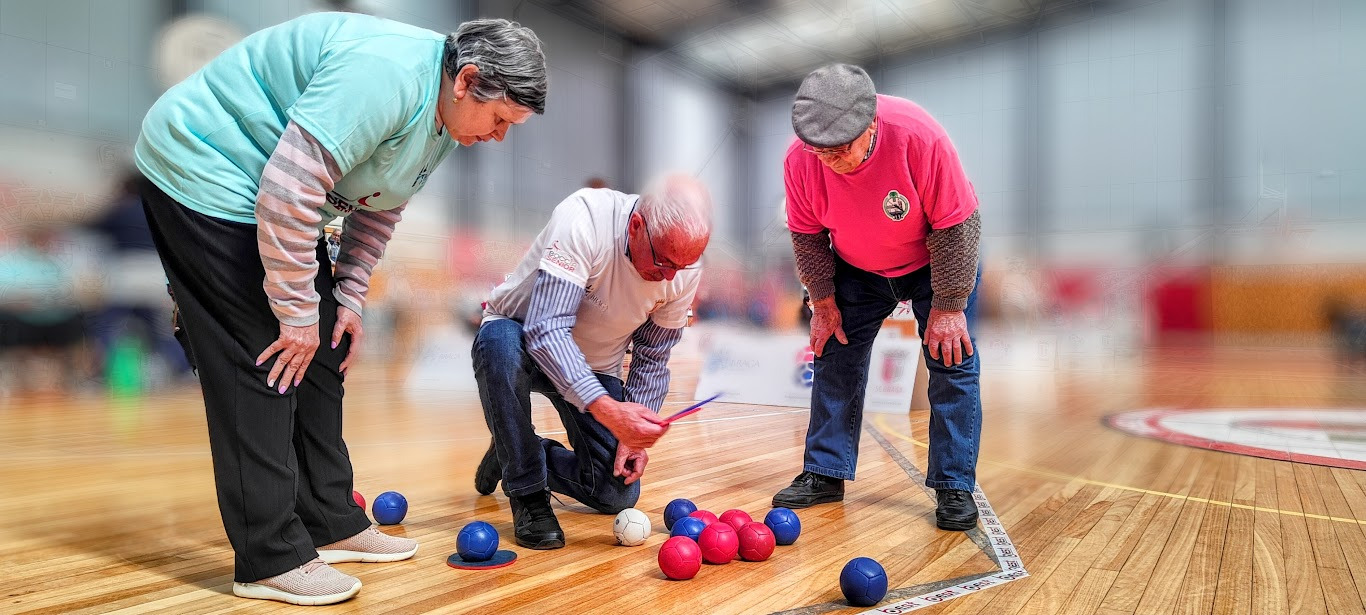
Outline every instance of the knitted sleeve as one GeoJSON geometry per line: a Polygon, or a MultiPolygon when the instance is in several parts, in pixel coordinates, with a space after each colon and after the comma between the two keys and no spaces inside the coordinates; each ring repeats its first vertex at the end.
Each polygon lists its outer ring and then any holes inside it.
{"type": "Polygon", "coordinates": [[[791,232],[798,278],[807,289],[812,302],[834,295],[834,277],[835,269],[834,258],[828,230],[814,234],[791,232]]]}
{"type": "Polygon", "coordinates": [[[961,223],[951,227],[932,231],[927,238],[927,245],[931,259],[932,308],[945,311],[960,311],[965,310],[969,296],[975,285],[980,238],[980,209],[961,223]]]}

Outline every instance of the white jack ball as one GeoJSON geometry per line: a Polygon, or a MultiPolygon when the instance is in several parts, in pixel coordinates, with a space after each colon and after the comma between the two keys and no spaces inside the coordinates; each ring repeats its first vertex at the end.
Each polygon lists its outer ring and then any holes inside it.
{"type": "Polygon", "coordinates": [[[651,533],[651,523],[649,517],[639,509],[629,508],[618,513],[613,524],[613,532],[619,544],[626,546],[636,546],[646,543],[651,533]]]}

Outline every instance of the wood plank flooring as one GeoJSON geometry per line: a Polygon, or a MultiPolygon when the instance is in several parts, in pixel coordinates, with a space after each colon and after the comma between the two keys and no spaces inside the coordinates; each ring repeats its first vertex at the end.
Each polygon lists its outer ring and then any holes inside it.
{"type": "MultiPolygon", "coordinates": [[[[1196,351],[1151,352],[1116,369],[1042,372],[988,367],[984,377],[984,428],[979,479],[1032,576],[919,611],[956,614],[1322,613],[1366,615],[1366,473],[1194,449],[1128,436],[1101,424],[1107,414],[1148,407],[1354,407],[1364,405],[1353,375],[1339,372],[1325,354],[1305,350],[1292,361],[1275,349],[1207,348],[1196,351]]],[[[362,494],[399,490],[411,502],[408,519],[383,531],[416,538],[422,547],[414,562],[338,565],[366,584],[358,598],[322,611],[367,613],[554,612],[762,613],[811,607],[847,612],[838,590],[839,569],[850,558],[867,555],[882,562],[895,589],[993,571],[994,561],[965,535],[935,529],[932,500],[867,432],[861,440],[859,480],[849,484],[846,502],[801,511],[804,535],[766,562],[706,566],[692,582],[667,582],[655,565],[665,503],[684,496],[715,512],[738,507],[760,519],[772,495],[800,471],[806,410],[718,403],[676,426],[652,453],[640,504],[657,527],[646,547],[614,546],[610,519],[568,499],[555,507],[570,540],[567,549],[540,553],[513,546],[507,499],[473,492],[472,473],[489,440],[475,396],[405,391],[387,370],[361,364],[348,382],[346,434],[362,494]],[[490,521],[520,558],[514,566],[496,571],[457,571],[444,565],[462,525],[475,520],[490,521]]],[[[217,514],[201,401],[193,388],[132,399],[31,397],[0,402],[0,613],[281,613],[308,609],[231,597],[232,557],[217,514]]],[[[865,422],[923,472],[928,415],[918,411],[908,415],[868,414],[865,422]]],[[[690,401],[700,357],[677,356],[671,409],[690,401]]],[[[548,405],[537,398],[534,421],[547,436],[563,431],[548,405]]]]}

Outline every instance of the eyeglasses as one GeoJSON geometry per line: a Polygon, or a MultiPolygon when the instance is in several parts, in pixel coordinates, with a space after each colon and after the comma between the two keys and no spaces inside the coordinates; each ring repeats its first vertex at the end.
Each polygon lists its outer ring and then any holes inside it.
{"type": "Polygon", "coordinates": [[[691,270],[700,268],[700,260],[690,265],[681,267],[674,264],[665,264],[660,262],[657,256],[648,228],[648,223],[643,215],[641,218],[643,227],[647,236],[647,243],[651,251],[653,265],[658,268],[676,271],[691,270]]]}

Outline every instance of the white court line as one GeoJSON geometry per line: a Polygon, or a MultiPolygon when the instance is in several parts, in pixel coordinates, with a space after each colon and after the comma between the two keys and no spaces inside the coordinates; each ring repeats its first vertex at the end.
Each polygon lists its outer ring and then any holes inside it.
{"type": "Polygon", "coordinates": [[[859,615],[878,614],[899,614],[931,606],[1029,576],[1018,553],[1002,524],[979,487],[972,494],[978,506],[981,524],[1001,566],[1000,572],[974,580],[916,596],[885,606],[865,611],[859,615]]]}

